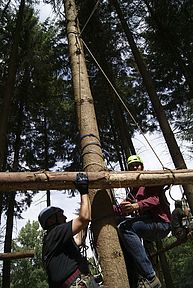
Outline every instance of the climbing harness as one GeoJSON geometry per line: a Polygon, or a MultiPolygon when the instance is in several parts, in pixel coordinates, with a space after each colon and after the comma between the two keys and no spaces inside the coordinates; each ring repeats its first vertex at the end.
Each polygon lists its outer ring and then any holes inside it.
{"type": "MultiPolygon", "coordinates": [[[[79,279],[77,280],[75,284],[80,286],[74,286],[77,287],[81,287],[79,284],[82,282],[83,283],[88,286],[83,286],[83,287],[94,288],[100,287],[103,281],[103,278],[100,266],[97,260],[98,258],[97,254],[96,249],[94,246],[94,242],[93,237],[90,226],[88,226],[87,231],[87,232],[89,235],[89,237],[90,247],[92,251],[93,256],[92,260],[94,261],[89,260],[87,256],[87,251],[89,248],[89,246],[86,245],[85,242],[81,245],[80,250],[82,257],[82,264],[88,267],[89,273],[87,276],[83,276],[79,279]]],[[[86,235],[85,238],[86,240],[86,235]]]]}

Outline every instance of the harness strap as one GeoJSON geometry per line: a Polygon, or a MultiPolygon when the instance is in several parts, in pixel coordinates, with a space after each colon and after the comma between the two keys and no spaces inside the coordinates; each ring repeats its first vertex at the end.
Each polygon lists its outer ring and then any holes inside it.
{"type": "Polygon", "coordinates": [[[65,281],[60,287],[61,288],[68,288],[72,283],[73,285],[73,283],[76,279],[81,273],[78,267],[65,281]]]}

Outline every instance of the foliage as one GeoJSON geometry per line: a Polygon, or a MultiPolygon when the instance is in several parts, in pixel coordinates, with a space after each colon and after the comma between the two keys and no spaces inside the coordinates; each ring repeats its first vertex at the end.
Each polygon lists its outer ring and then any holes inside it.
{"type": "Polygon", "coordinates": [[[189,9],[190,1],[171,1],[165,0],[158,3],[158,1],[145,1],[150,12],[146,18],[147,24],[150,28],[144,33],[148,46],[147,47],[148,60],[150,68],[153,72],[153,76],[155,80],[163,104],[167,112],[168,117],[172,120],[174,125],[179,128],[183,132],[182,126],[186,128],[186,122],[177,121],[183,117],[187,110],[191,105],[190,100],[192,97],[192,62],[189,57],[192,53],[192,35],[189,31],[192,24],[192,13],[189,9]]]}
{"type": "MultiPolygon", "coordinates": [[[[193,260],[193,250],[192,248],[193,244],[190,240],[185,243],[181,244],[181,245],[174,248],[173,248],[167,252],[167,257],[173,280],[175,288],[189,288],[193,287],[193,277],[192,279],[193,272],[193,268],[192,264],[193,260]]],[[[167,245],[170,243],[174,242],[176,240],[174,237],[170,237],[166,239],[166,241],[165,245],[167,245]]]]}
{"type": "MultiPolygon", "coordinates": [[[[20,134],[20,146],[18,158],[18,171],[48,169],[56,169],[58,161],[63,163],[63,169],[76,171],[81,168],[80,152],[70,73],[65,20],[40,22],[34,10],[34,3],[31,1],[26,4],[23,26],[20,32],[18,55],[19,60],[11,108],[11,115],[9,119],[9,129],[7,137],[7,156],[6,169],[12,172],[15,153],[16,135],[20,134]]],[[[158,1],[120,0],[120,4],[125,18],[129,25],[139,49],[156,85],[156,90],[169,120],[179,131],[178,135],[187,140],[192,141],[193,124],[192,120],[193,70],[192,58],[193,50],[193,40],[192,27],[193,19],[192,0],[174,1],[166,0],[158,1]]],[[[101,1],[99,6],[87,24],[81,36],[88,45],[107,76],[126,104],[132,114],[144,131],[155,131],[159,129],[154,111],[139,73],[119,20],[113,7],[112,1],[101,1]]],[[[89,77],[96,111],[102,147],[109,162],[124,162],[124,155],[129,152],[123,145],[124,140],[132,137],[138,128],[121,105],[114,92],[105,79],[103,74],[89,53],[85,51],[89,77]]],[[[16,21],[16,12],[19,1],[7,6],[7,1],[1,1],[0,6],[0,104],[2,104],[4,88],[9,71],[8,67],[16,21]]],[[[46,280],[38,257],[34,259],[15,261],[12,268],[13,287],[45,287],[46,280]]],[[[185,277],[190,281],[192,271],[191,264],[192,258],[191,243],[187,243],[180,247],[173,249],[169,256],[176,285],[180,285],[180,281],[189,287],[185,277]],[[186,275],[183,279],[178,279],[181,274],[186,275]],[[179,258],[177,252],[181,254],[179,258]]],[[[15,244],[15,249],[28,248],[41,244],[37,224],[27,224],[20,237],[15,244]]],[[[90,0],[76,0],[78,10],[81,29],[91,14],[96,1],[90,0]]],[[[31,204],[32,196],[31,192],[17,199],[16,216],[20,215],[23,209],[31,204]]],[[[47,0],[57,11],[61,10],[62,1],[47,0]]]]}
{"type": "Polygon", "coordinates": [[[35,250],[35,257],[33,258],[16,260],[12,261],[11,276],[11,288],[27,288],[31,287],[38,288],[44,288],[48,287],[47,282],[46,274],[42,266],[41,255],[42,231],[39,227],[38,222],[33,221],[31,224],[30,220],[21,230],[17,239],[13,241],[13,251],[18,251],[16,252],[22,251],[35,250]]]}

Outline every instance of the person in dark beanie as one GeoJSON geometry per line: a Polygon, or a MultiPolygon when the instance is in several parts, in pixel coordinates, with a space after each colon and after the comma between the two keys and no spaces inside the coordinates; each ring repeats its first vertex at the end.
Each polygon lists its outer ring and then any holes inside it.
{"type": "Polygon", "coordinates": [[[78,246],[81,244],[80,237],[74,237],[75,235],[79,235],[87,226],[90,220],[91,212],[90,201],[88,195],[88,183],[89,185],[88,177],[82,173],[78,173],[75,182],[75,186],[80,193],[80,209],[78,217],[68,222],[66,221],[67,217],[63,213],[64,211],[60,208],[51,206],[47,207],[40,212],[38,219],[43,229],[46,231],[43,239],[42,256],[43,262],[48,278],[49,288],[66,288],[73,287],[72,285],[81,281],[82,277],[84,278],[84,282],[87,283],[87,287],[97,287],[92,284],[94,280],[90,277],[88,268],[81,254],[78,246]]]}

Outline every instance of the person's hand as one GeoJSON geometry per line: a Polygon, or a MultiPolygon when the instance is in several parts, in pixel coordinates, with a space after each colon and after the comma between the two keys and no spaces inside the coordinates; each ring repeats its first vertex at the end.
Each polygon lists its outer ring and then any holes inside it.
{"type": "Polygon", "coordinates": [[[75,186],[76,188],[80,193],[82,195],[88,194],[88,188],[89,180],[86,174],[82,173],[77,173],[76,178],[74,184],[75,182],[75,186]]]}
{"type": "Polygon", "coordinates": [[[189,240],[193,240],[193,231],[189,231],[187,235],[187,237],[189,240]]]}
{"type": "Polygon", "coordinates": [[[138,211],[139,210],[139,206],[138,203],[132,203],[128,201],[124,201],[120,203],[121,208],[124,214],[127,215],[131,214],[135,211],[138,211]]]}
{"type": "Polygon", "coordinates": [[[184,210],[184,214],[185,216],[189,216],[190,212],[190,209],[187,207],[185,207],[184,210]]]}

